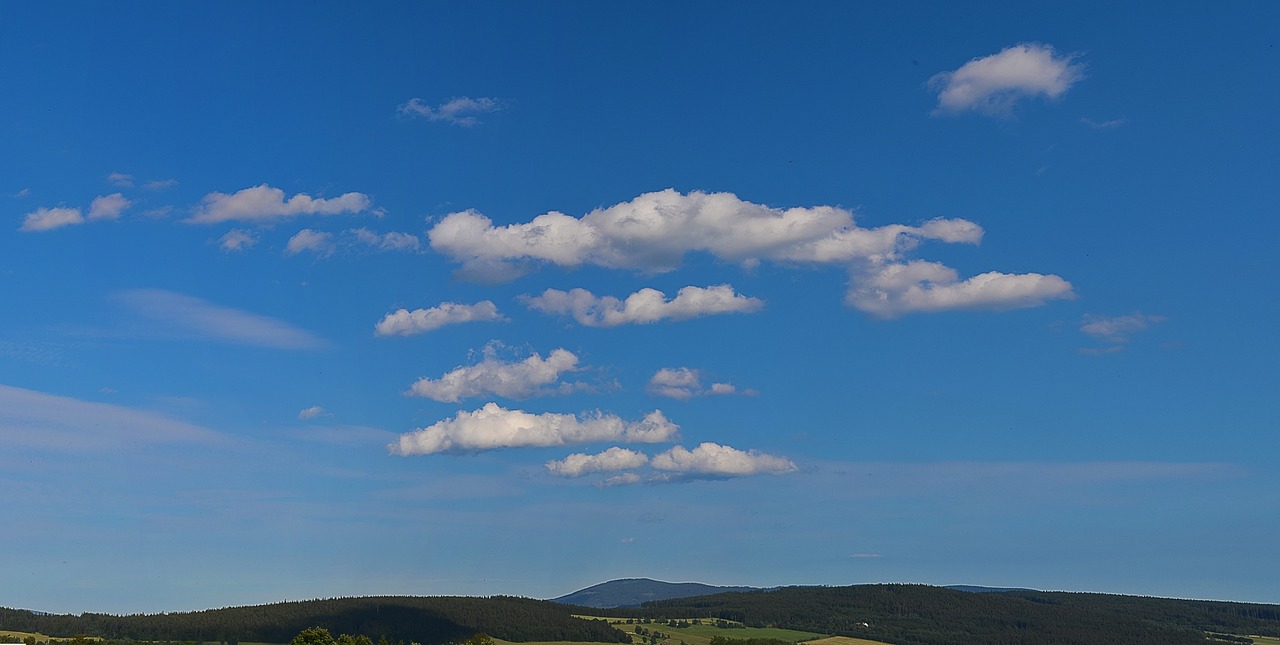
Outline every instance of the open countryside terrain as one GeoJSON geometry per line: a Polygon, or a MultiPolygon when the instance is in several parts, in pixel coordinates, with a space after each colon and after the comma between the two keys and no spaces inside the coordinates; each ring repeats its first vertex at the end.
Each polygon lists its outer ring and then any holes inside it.
{"type": "Polygon", "coordinates": [[[588,619],[607,621],[615,628],[632,635],[633,643],[669,642],[676,645],[682,642],[688,645],[709,645],[714,637],[738,639],[774,639],[788,642],[811,641],[828,635],[813,632],[771,627],[745,627],[741,622],[720,620],[713,617],[693,619],[626,619],[591,616],[579,616],[588,619]]]}

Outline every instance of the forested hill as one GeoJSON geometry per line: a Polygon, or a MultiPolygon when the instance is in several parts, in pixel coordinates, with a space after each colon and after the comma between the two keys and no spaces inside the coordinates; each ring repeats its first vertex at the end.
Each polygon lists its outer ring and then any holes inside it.
{"type": "Polygon", "coordinates": [[[589,587],[555,599],[554,602],[597,608],[639,606],[645,602],[729,592],[750,591],[752,587],[729,587],[715,586],[698,583],[672,583],[643,578],[631,578],[614,580],[589,587]]]}
{"type": "Polygon", "coordinates": [[[597,610],[614,617],[719,618],[757,627],[770,626],[867,639],[905,645],[936,645],[964,643],[1016,644],[1052,644],[1204,645],[1206,632],[1265,635],[1280,635],[1280,606],[1224,602],[1179,600],[1098,594],[1022,591],[975,593],[921,585],[863,585],[847,587],[793,587],[650,602],[639,608],[597,610]]]}
{"type": "Polygon", "coordinates": [[[117,616],[102,614],[63,615],[41,614],[24,610],[0,609],[0,629],[41,633],[58,636],[85,635],[120,640],[201,641],[287,643],[302,630],[316,625],[328,628],[334,635],[341,633],[430,645],[461,641],[481,631],[507,641],[585,641],[629,643],[631,638],[602,622],[579,619],[570,615],[573,608],[548,601],[509,597],[402,597],[398,596],[327,599],[165,614],[117,616]]]}

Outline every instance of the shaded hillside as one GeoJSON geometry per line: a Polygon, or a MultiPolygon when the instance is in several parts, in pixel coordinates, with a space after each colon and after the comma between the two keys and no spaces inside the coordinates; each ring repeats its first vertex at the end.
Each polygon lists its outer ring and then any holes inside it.
{"type": "Polygon", "coordinates": [[[748,587],[735,587],[715,586],[698,583],[672,583],[643,578],[619,579],[591,586],[552,600],[561,603],[596,608],[623,607],[638,606],[645,602],[707,595],[728,592],[750,591],[755,589],[748,587]]]}
{"type": "Polygon", "coordinates": [[[547,601],[508,597],[362,597],[292,602],[191,612],[120,616],[87,613],[80,615],[40,615],[24,610],[0,609],[0,628],[65,636],[81,634],[119,640],[210,641],[231,642],[245,641],[286,643],[303,629],[322,625],[334,634],[345,633],[430,645],[459,641],[481,631],[507,641],[584,641],[629,642],[627,635],[600,622],[574,618],[566,606],[547,601]]]}
{"type": "Polygon", "coordinates": [[[1280,633],[1279,606],[1158,599],[1122,596],[1034,592],[973,593],[920,585],[862,585],[849,587],[788,587],[774,590],[724,594],[654,602],[640,608],[603,610],[610,617],[712,617],[741,622],[749,626],[771,626],[855,637],[907,645],[933,645],[980,642],[994,644],[1092,644],[1169,645],[1205,643],[1204,631],[1270,635],[1280,633]]]}

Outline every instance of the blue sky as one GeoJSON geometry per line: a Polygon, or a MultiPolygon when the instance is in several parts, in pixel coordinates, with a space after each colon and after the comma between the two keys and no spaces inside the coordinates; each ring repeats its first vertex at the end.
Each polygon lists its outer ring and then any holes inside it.
{"type": "Polygon", "coordinates": [[[0,511],[0,605],[59,611],[149,612],[362,594],[510,594],[551,598],[606,579],[638,576],[725,584],[961,583],[1278,602],[1280,521],[1275,262],[1279,98],[1274,4],[1038,7],[941,3],[374,4],[286,3],[0,4],[0,511]]]}

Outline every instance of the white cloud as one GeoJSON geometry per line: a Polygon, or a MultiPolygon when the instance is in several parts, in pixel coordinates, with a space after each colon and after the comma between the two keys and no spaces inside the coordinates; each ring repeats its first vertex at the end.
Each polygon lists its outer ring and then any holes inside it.
{"type": "Polygon", "coordinates": [[[429,121],[442,121],[461,126],[471,126],[481,123],[476,115],[500,111],[503,107],[501,102],[492,98],[483,98],[457,97],[434,107],[427,104],[417,97],[397,107],[397,111],[401,116],[424,118],[429,121]]]}
{"type": "Polygon", "coordinates": [[[628,296],[625,301],[612,296],[599,297],[584,289],[576,288],[567,292],[549,288],[538,296],[521,296],[529,307],[548,314],[571,315],[581,325],[595,327],[612,327],[625,324],[647,324],[665,320],[683,320],[707,315],[727,313],[752,313],[763,307],[763,300],[737,294],[729,284],[707,287],[688,286],[680,289],[675,298],[668,300],[663,292],[650,288],[644,288],[628,296]]]}
{"type": "Polygon", "coordinates": [[[1155,323],[1163,322],[1165,318],[1161,316],[1149,316],[1136,312],[1130,315],[1118,316],[1108,316],[1088,314],[1084,316],[1080,331],[1092,337],[1114,343],[1126,343],[1133,334],[1145,330],[1155,323]]]}
{"type": "Polygon", "coordinates": [[[679,445],[652,457],[651,464],[653,468],[675,475],[691,476],[734,477],[762,474],[783,474],[797,471],[796,465],[789,459],[760,452],[755,450],[745,451],[710,442],[704,442],[691,451],[679,445]]]}
{"type": "Polygon", "coordinates": [[[208,224],[232,221],[269,222],[301,215],[337,215],[347,213],[353,214],[369,211],[371,207],[371,199],[362,193],[350,192],[334,198],[316,198],[300,193],[286,199],[283,190],[263,184],[258,186],[244,189],[230,195],[218,191],[207,194],[187,222],[208,224]]]}
{"type": "Polygon", "coordinates": [[[418,237],[409,233],[397,232],[390,232],[383,234],[379,234],[367,228],[348,229],[347,233],[358,243],[383,251],[402,251],[417,252],[420,248],[420,241],[418,237]]]}
{"type": "Polygon", "coordinates": [[[406,394],[425,397],[438,401],[455,403],[465,398],[494,395],[515,399],[523,399],[538,395],[575,389],[575,384],[561,383],[559,387],[553,387],[564,373],[578,370],[578,356],[562,348],[553,350],[545,360],[536,352],[521,362],[505,362],[497,358],[494,346],[485,347],[484,360],[476,365],[459,367],[445,374],[438,379],[422,378],[415,382],[406,394]]]}
{"type": "Polygon", "coordinates": [[[993,309],[998,310],[1037,306],[1050,299],[1070,299],[1075,295],[1069,282],[1055,275],[1030,274],[1008,274],[989,272],[960,281],[955,270],[935,262],[913,261],[908,263],[884,265],[862,274],[855,272],[845,301],[852,307],[885,318],[893,318],[915,312],[931,312],[959,309],[993,309]]]}
{"type": "Polygon", "coordinates": [[[1033,43],[1024,43],[1007,48],[996,54],[972,60],[954,71],[939,73],[929,80],[930,87],[939,91],[937,113],[972,110],[989,115],[1007,114],[1018,100],[1038,96],[1055,99],[1069,90],[1071,86],[1083,78],[1083,65],[1075,63],[1073,55],[1057,56],[1051,46],[1033,43]]]}
{"type": "Polygon", "coordinates": [[[284,349],[310,349],[325,346],[325,341],[306,331],[280,320],[214,304],[198,298],[158,289],[137,289],[115,293],[114,298],[135,311],[166,326],[165,333],[176,333],[211,340],[284,349]]]}
{"type": "MultiPolygon", "coordinates": [[[[573,453],[561,460],[546,461],[545,467],[553,474],[566,477],[579,477],[587,474],[635,469],[644,466],[648,461],[648,457],[644,453],[614,446],[598,454],[573,453]]],[[[640,477],[636,475],[637,482],[640,477]]]]}
{"type": "Polygon", "coordinates": [[[703,383],[703,375],[701,371],[685,367],[661,368],[654,373],[647,386],[647,390],[651,394],[679,399],[687,399],[698,396],[723,395],[731,395],[739,392],[737,387],[729,383],[712,383],[710,387],[704,388],[703,383]]]}
{"type": "Polygon", "coordinates": [[[333,241],[333,234],[311,229],[302,229],[288,240],[285,250],[285,255],[296,255],[305,251],[309,251],[321,257],[327,257],[333,253],[336,248],[333,241]]]}
{"type": "MultiPolygon", "coordinates": [[[[643,480],[640,475],[636,473],[623,473],[618,475],[608,478],[599,483],[599,487],[603,488],[608,487],[631,485],[639,483],[643,480]]],[[[636,538],[627,538],[622,541],[628,543],[634,542],[636,538]]]]}
{"type": "Polygon", "coordinates": [[[679,192],[671,189],[640,195],[633,200],[590,212],[580,219],[554,211],[538,216],[528,223],[496,227],[488,217],[474,211],[455,212],[443,218],[428,232],[431,248],[462,264],[461,275],[480,280],[510,279],[525,271],[530,263],[546,262],[566,267],[588,265],[649,271],[668,271],[677,268],[687,252],[705,252],[721,260],[751,266],[765,260],[787,263],[847,263],[857,260],[892,260],[918,245],[921,239],[977,244],[984,233],[979,225],[962,219],[936,219],[919,226],[893,225],[870,229],[858,227],[850,210],[828,206],[780,209],[744,201],[730,193],[679,192]]]}
{"type": "Polygon", "coordinates": [[[117,219],[123,211],[133,203],[124,197],[121,193],[115,193],[110,195],[96,197],[91,203],[88,215],[88,219],[92,220],[101,219],[117,219]]]}
{"type": "Polygon", "coordinates": [[[323,416],[327,416],[331,415],[322,406],[311,406],[300,411],[297,416],[299,420],[308,420],[323,416]]]}
{"type": "MultiPolygon", "coordinates": [[[[679,193],[670,189],[590,212],[580,219],[556,212],[545,213],[528,222],[496,227],[486,216],[469,210],[448,215],[427,232],[431,247],[461,264],[460,275],[481,280],[511,279],[543,262],[571,268],[586,265],[647,271],[667,271],[677,269],[688,252],[704,252],[720,260],[752,267],[765,260],[781,264],[837,264],[851,269],[852,285],[846,303],[887,318],[917,311],[939,311],[957,308],[1002,309],[1043,304],[1046,300],[1071,296],[1070,283],[1055,275],[986,273],[961,281],[954,270],[937,263],[914,261],[908,255],[926,240],[977,245],[985,235],[981,226],[964,219],[933,219],[916,226],[893,224],[875,228],[858,227],[850,210],[828,206],[780,209],[744,201],[729,193],[679,193]]],[[[600,298],[577,288],[570,292],[551,290],[525,301],[542,311],[573,314],[581,324],[603,326],[646,320],[630,315],[630,310],[615,298],[600,298]]],[[[656,314],[662,295],[650,289],[634,294],[636,313],[656,314]]]]}
{"type": "Polygon", "coordinates": [[[1120,127],[1127,124],[1128,120],[1125,117],[1098,122],[1085,117],[1081,117],[1080,122],[1094,129],[1112,129],[1120,127]]]}
{"type": "Polygon", "coordinates": [[[23,223],[18,230],[24,232],[41,232],[72,225],[82,224],[84,220],[80,209],[67,207],[47,208],[41,207],[25,215],[23,223]]]}
{"type": "Polygon", "coordinates": [[[162,180],[152,180],[143,184],[143,188],[145,189],[154,191],[163,190],[177,186],[179,182],[175,179],[166,179],[162,180]]]}
{"type": "Polygon", "coordinates": [[[248,231],[240,229],[232,229],[219,239],[219,247],[225,252],[237,252],[245,250],[255,245],[258,241],[257,236],[248,231]]]}
{"type": "Polygon", "coordinates": [[[30,188],[24,188],[13,194],[12,195],[13,198],[25,198],[30,196],[31,192],[30,188]]]}
{"type": "Polygon", "coordinates": [[[133,187],[134,183],[134,177],[129,174],[116,172],[112,172],[105,177],[109,183],[117,186],[129,188],[133,187]]]}
{"type": "Polygon", "coordinates": [[[92,402],[15,387],[0,385],[0,445],[9,448],[21,445],[50,449],[99,451],[112,448],[129,448],[144,444],[169,443],[205,443],[222,441],[221,437],[214,431],[174,419],[161,414],[114,405],[92,402]]]}
{"type": "Polygon", "coordinates": [[[459,411],[455,417],[403,435],[388,447],[392,453],[405,456],[444,453],[461,454],[516,447],[545,447],[605,441],[621,441],[629,443],[655,443],[672,441],[679,437],[679,426],[671,422],[659,411],[651,412],[638,422],[627,422],[616,416],[599,413],[580,419],[574,415],[550,413],[538,414],[505,409],[494,403],[489,403],[473,412],[459,411]]]}
{"type": "Polygon", "coordinates": [[[507,319],[499,314],[493,302],[486,300],[471,305],[449,302],[425,309],[408,310],[402,309],[387,314],[375,327],[376,336],[413,335],[428,332],[449,325],[471,322],[506,321],[507,319]]]}

